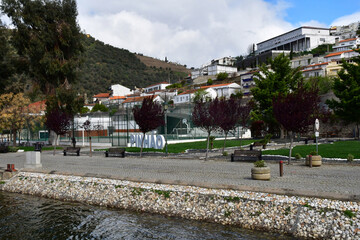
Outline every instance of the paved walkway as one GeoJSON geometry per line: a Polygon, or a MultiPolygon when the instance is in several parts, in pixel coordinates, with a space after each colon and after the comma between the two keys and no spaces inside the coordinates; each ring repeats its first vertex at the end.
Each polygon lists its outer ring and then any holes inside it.
{"type": "Polygon", "coordinates": [[[226,188],[292,195],[309,196],[343,200],[360,201],[360,165],[350,164],[325,164],[317,168],[310,168],[299,162],[289,165],[284,164],[284,177],[279,177],[279,163],[267,162],[271,169],[271,181],[256,181],[251,179],[251,173],[252,163],[240,162],[229,162],[230,157],[224,158],[218,153],[212,153],[212,160],[205,161],[199,158],[204,157],[205,153],[177,156],[146,156],[142,158],[135,156],[128,156],[124,158],[105,158],[103,153],[95,152],[91,158],[83,149],[81,156],[68,156],[64,157],[59,150],[54,157],[51,151],[41,153],[42,169],[23,169],[25,160],[25,153],[14,153],[0,154],[0,168],[6,168],[6,163],[14,163],[16,168],[20,170],[29,171],[99,177],[136,181],[198,186],[216,188],[226,188]]]}

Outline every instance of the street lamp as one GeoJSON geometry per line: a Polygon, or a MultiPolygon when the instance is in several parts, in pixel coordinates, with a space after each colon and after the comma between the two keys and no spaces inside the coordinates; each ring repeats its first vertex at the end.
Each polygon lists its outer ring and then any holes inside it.
{"type": "Polygon", "coordinates": [[[165,130],[164,128],[165,132],[165,145],[166,157],[168,154],[168,150],[167,135],[167,114],[168,106],[167,101],[164,106],[165,120],[165,130]]]}
{"type": "Polygon", "coordinates": [[[316,132],[315,130],[316,145],[316,152],[318,156],[318,144],[319,130],[319,121],[317,118],[315,121],[315,128],[316,132]]]}

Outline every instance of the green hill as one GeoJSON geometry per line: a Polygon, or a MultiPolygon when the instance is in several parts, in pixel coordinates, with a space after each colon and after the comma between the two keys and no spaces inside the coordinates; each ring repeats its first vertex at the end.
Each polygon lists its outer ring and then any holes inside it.
{"type": "Polygon", "coordinates": [[[149,85],[169,80],[173,83],[184,78],[188,75],[189,71],[186,67],[176,64],[169,63],[152,58],[134,54],[124,49],[117,48],[99,41],[88,35],[84,35],[84,45],[85,49],[84,56],[84,62],[80,70],[80,80],[75,85],[79,93],[86,93],[90,96],[102,92],[107,92],[110,86],[114,84],[120,84],[132,89],[135,87],[145,87],[149,85]]]}

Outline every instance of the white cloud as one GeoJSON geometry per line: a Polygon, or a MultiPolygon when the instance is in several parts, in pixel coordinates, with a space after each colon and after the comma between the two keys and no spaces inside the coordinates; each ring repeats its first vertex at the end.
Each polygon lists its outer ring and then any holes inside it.
{"type": "Polygon", "coordinates": [[[271,4],[262,0],[194,0],[169,0],[165,1],[161,0],[134,1],[126,0],[118,1],[112,0],[104,2],[92,0],[78,0],[79,25],[87,33],[104,42],[117,47],[128,49],[133,52],[140,52],[146,55],[162,59],[166,56],[169,60],[196,67],[213,59],[225,56],[235,56],[246,53],[247,47],[253,43],[257,43],[292,29],[292,25],[282,20],[287,6],[284,1],[280,1],[276,4],[271,4]]]}
{"type": "Polygon", "coordinates": [[[354,22],[360,21],[360,12],[356,12],[350,15],[343,16],[336,19],[332,22],[331,26],[342,26],[347,25],[354,22]]]}

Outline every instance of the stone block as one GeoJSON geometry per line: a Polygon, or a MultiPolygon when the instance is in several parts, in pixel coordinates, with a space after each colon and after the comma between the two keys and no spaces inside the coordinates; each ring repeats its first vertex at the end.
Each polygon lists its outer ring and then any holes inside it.
{"type": "Polygon", "coordinates": [[[41,153],[37,151],[28,151],[30,152],[26,152],[26,160],[24,166],[24,168],[42,168],[41,159],[41,153]]]}

